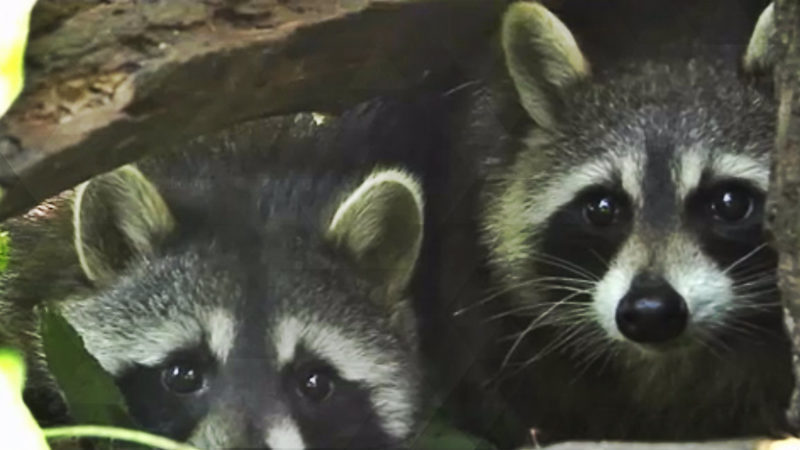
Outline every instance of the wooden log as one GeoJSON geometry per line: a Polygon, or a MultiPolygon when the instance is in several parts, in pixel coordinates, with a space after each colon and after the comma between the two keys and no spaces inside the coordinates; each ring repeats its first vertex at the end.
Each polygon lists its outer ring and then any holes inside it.
{"type": "MultiPolygon", "coordinates": [[[[776,70],[776,94],[780,102],[777,124],[776,148],[772,158],[771,185],[767,203],[767,221],[775,246],[780,250],[778,283],[784,303],[787,327],[793,343],[794,351],[793,361],[796,378],[800,373],[800,329],[797,325],[800,318],[800,4],[795,0],[777,0],[775,4],[776,26],[783,55],[776,70]]],[[[800,429],[800,389],[795,388],[788,413],[790,422],[796,430],[800,429]]]]}
{"type": "Polygon", "coordinates": [[[156,0],[150,1],[42,0],[35,10],[26,64],[26,90],[0,124],[0,221],[21,212],[44,199],[97,174],[184,139],[256,117],[305,110],[336,111],[378,93],[410,87],[472,60],[468,55],[494,31],[506,0],[156,0]]]}
{"type": "Polygon", "coordinates": [[[784,440],[737,440],[698,442],[676,443],[608,442],[571,442],[544,447],[545,450],[687,450],[691,449],[700,450],[792,450],[800,448],[800,441],[792,439],[784,440]]]}

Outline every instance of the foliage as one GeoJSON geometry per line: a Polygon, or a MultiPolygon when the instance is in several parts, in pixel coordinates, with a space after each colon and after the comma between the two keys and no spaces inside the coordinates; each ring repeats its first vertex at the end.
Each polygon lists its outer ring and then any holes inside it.
{"type": "Polygon", "coordinates": [[[102,368],[99,364],[85,349],[81,338],[63,317],[50,309],[44,309],[42,316],[41,332],[48,366],[63,392],[69,406],[72,418],[82,424],[132,427],[133,421],[129,418],[123,398],[112,378],[102,368]]]}
{"type": "Polygon", "coordinates": [[[15,0],[0,3],[0,116],[4,115],[23,88],[23,56],[27,41],[30,16],[35,0],[15,0]]]}
{"type": "Polygon", "coordinates": [[[21,450],[50,450],[45,440],[60,440],[91,437],[104,439],[97,442],[94,448],[111,450],[121,448],[117,442],[125,442],[125,448],[131,448],[130,443],[165,450],[194,450],[193,447],[164,438],[133,430],[133,421],[129,418],[124,401],[112,379],[85,349],[81,338],[62,316],[46,308],[42,315],[42,335],[47,363],[66,399],[72,418],[79,423],[92,425],[70,426],[41,430],[24,404],[20,395],[24,381],[24,367],[20,358],[16,353],[9,351],[0,352],[0,433],[11,440],[21,450]]]}
{"type": "Polygon", "coordinates": [[[9,258],[10,244],[10,237],[7,231],[0,231],[0,274],[7,268],[9,258]]]}
{"type": "Polygon", "coordinates": [[[0,355],[0,434],[5,442],[13,442],[17,450],[48,450],[49,448],[38,425],[24,404],[21,394],[25,378],[25,369],[20,355],[10,350],[1,350],[0,355]]]}
{"type": "Polygon", "coordinates": [[[419,449],[458,450],[495,450],[490,444],[473,436],[465,434],[453,428],[441,419],[433,419],[431,423],[427,426],[413,447],[419,449]]]}

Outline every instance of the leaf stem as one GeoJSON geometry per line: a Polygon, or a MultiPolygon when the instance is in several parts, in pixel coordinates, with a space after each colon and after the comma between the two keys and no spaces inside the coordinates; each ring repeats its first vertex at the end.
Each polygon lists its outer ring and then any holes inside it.
{"type": "Polygon", "coordinates": [[[43,433],[46,439],[51,440],[55,440],[71,438],[101,438],[125,441],[165,450],[199,450],[192,446],[174,441],[170,439],[140,431],[106,426],[92,425],[82,425],[80,426],[70,426],[47,428],[43,429],[43,433]]]}

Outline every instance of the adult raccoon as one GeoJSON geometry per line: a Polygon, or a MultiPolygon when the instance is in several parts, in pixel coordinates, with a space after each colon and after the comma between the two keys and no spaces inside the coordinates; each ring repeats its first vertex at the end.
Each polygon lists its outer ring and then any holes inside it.
{"type": "MultiPolygon", "coordinates": [[[[511,160],[492,171],[481,218],[492,276],[501,294],[488,303],[505,301],[498,318],[509,337],[495,354],[502,393],[527,426],[538,428],[545,439],[587,439],[692,440],[749,435],[779,435],[789,429],[784,416],[792,386],[789,344],[784,332],[775,277],[776,253],[767,246],[762,228],[776,110],[775,100],[752,79],[740,76],[736,64],[709,51],[689,60],[663,55],[649,60],[617,61],[590,74],[589,65],[566,26],[539,4],[517,2],[508,9],[502,24],[502,49],[514,89],[531,123],[514,140],[511,160]]],[[[744,60],[746,72],[767,70],[774,64],[772,7],[759,18],[744,60]]]]}
{"type": "Polygon", "coordinates": [[[4,297],[17,305],[51,299],[82,337],[88,351],[114,376],[134,418],[144,429],[206,448],[389,448],[403,445],[414,433],[420,403],[415,321],[405,290],[417,259],[422,237],[422,193],[414,178],[399,170],[380,169],[368,174],[349,173],[274,164],[267,169],[258,159],[222,151],[201,152],[197,150],[121,168],[92,179],[61,200],[60,208],[36,211],[35,228],[11,224],[13,251],[4,284],[4,297]],[[48,274],[60,288],[35,284],[48,274]],[[43,232],[58,240],[36,243],[43,232]],[[65,255],[52,256],[60,243],[65,255]],[[49,255],[50,262],[30,259],[49,255]]]}

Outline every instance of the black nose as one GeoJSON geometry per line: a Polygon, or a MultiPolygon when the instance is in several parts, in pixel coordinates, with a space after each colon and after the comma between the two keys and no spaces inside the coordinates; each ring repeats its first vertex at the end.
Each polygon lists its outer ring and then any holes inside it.
{"type": "Polygon", "coordinates": [[[635,278],[628,292],[618,304],[616,312],[616,321],[618,328],[623,335],[634,341],[644,343],[660,343],[678,337],[686,327],[688,316],[686,304],[682,296],[675,291],[667,281],[662,278],[649,275],[640,275],[635,278]]]}

